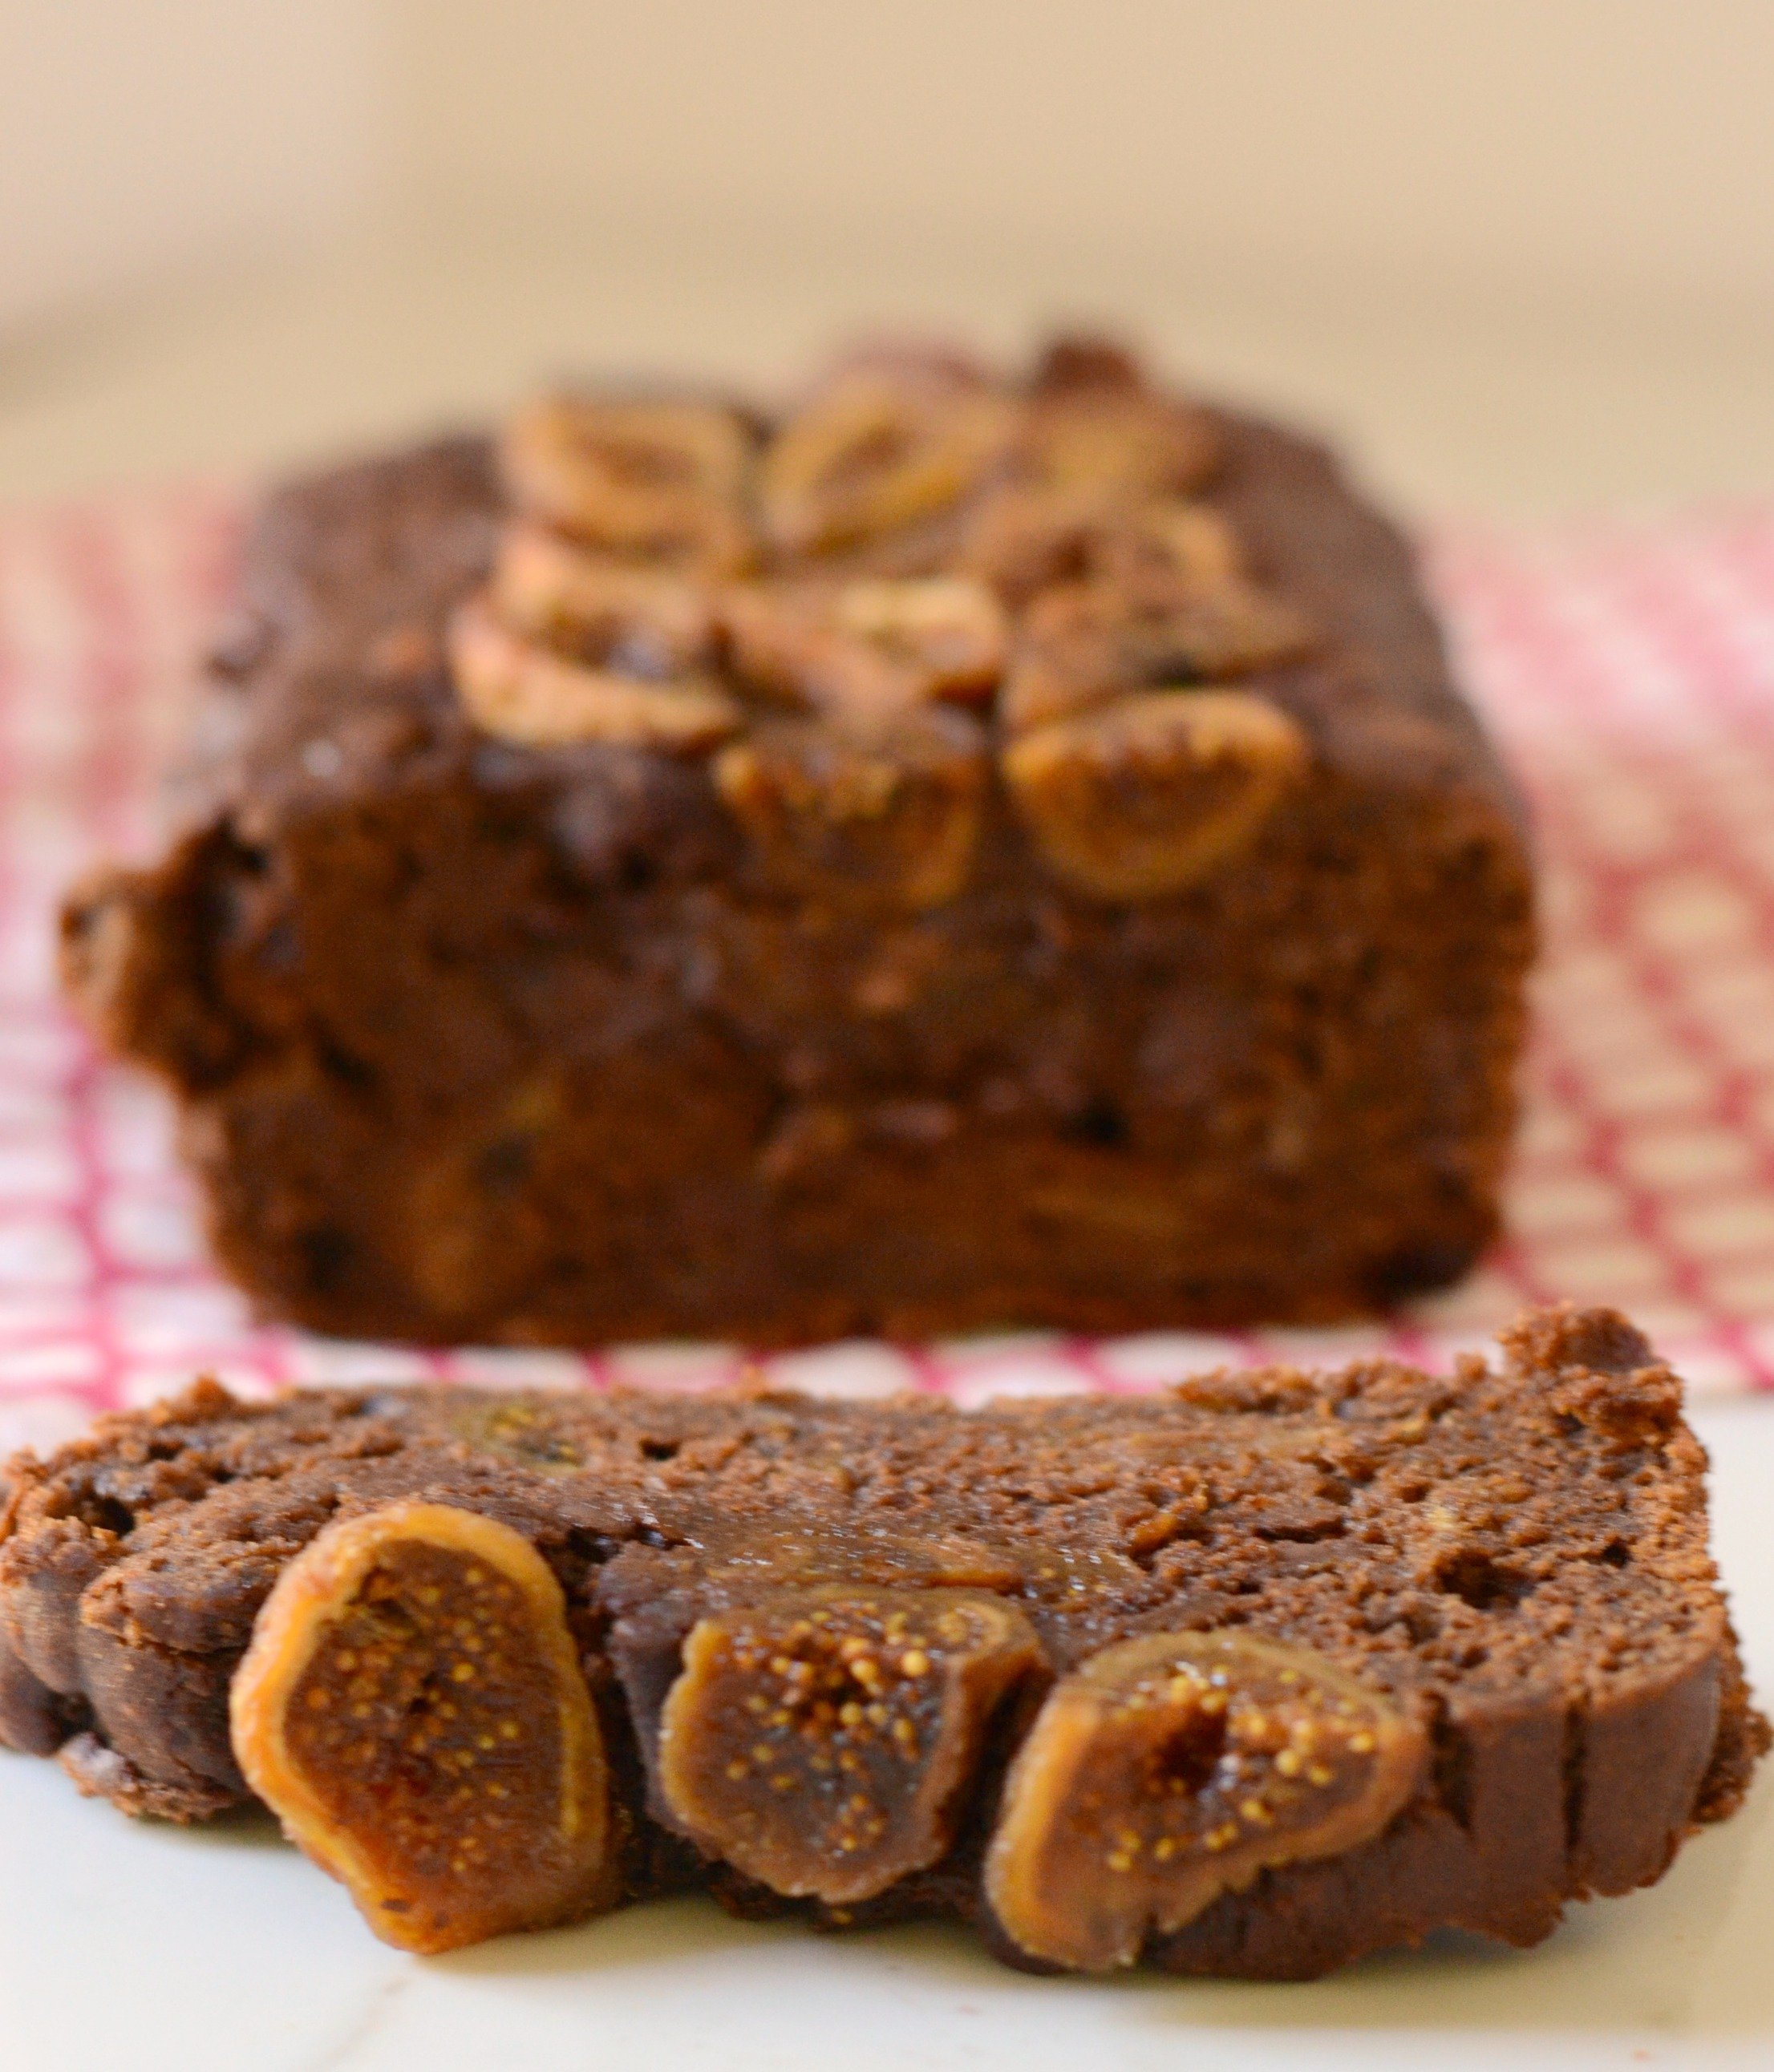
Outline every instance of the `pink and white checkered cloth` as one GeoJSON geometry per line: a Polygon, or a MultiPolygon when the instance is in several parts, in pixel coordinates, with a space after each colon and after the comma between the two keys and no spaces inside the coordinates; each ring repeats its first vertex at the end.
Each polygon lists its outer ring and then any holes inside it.
{"type": "MultiPolygon", "coordinates": [[[[1460,1289],[1414,1306],[1389,1328],[1087,1340],[1041,1335],[907,1349],[859,1344],[773,1359],[768,1369],[797,1385],[854,1396],[914,1385],[971,1402],[992,1392],[1140,1388],[1231,1359],[1336,1359],[1385,1348],[1438,1363],[1485,1338],[1529,1300],[1563,1296],[1628,1307],[1700,1390],[1774,1388],[1774,507],[1531,534],[1453,527],[1431,541],[1428,560],[1477,697],[1533,795],[1539,820],[1548,938],[1506,1244],[1460,1289]]],[[[97,1408],[140,1401],[208,1367],[249,1394],[288,1381],[440,1375],[576,1387],[624,1379],[681,1389],[731,1376],[740,1357],[733,1349],[653,1346],[593,1355],[377,1349],[256,1327],[206,1261],[158,1092],[98,1062],[54,996],[50,921],[60,888],[96,855],[151,847],[154,772],[177,733],[192,657],[226,578],[239,508],[229,494],[199,490],[85,504],[0,518],[0,1447],[57,1441],[97,1408]]]]}

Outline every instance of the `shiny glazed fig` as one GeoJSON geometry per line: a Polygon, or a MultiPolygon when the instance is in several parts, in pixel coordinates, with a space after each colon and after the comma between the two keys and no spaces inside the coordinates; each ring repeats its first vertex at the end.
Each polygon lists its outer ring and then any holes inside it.
{"type": "Polygon", "coordinates": [[[1413,1793],[1427,1756],[1423,1729],[1382,1693],[1310,1651],[1236,1630],[1145,1635],[1105,1649],[1055,1686],[1014,1761],[986,1862],[986,1893],[1000,1926],[1027,1955],[1072,1969],[1101,1970],[1134,1963],[1150,1936],[1183,1928],[1223,1893],[1240,1891],[1268,1867],[1343,1852],[1380,1833],[1413,1793]]]}
{"type": "Polygon", "coordinates": [[[231,1692],[232,1741],[245,1777],[306,1853],[344,1883],[375,1933],[398,1947],[430,1954],[506,1932],[577,1918],[612,1898],[607,1776],[602,1739],[554,1577],[527,1540],[504,1524],[453,1507],[411,1502],[329,1527],[284,1570],[261,1614],[231,1692]]]}
{"type": "Polygon", "coordinates": [[[704,1618],[691,1631],[664,1712],[658,1757],[658,1786],[673,1818],[702,1848],[780,1893],[841,1905],[860,1901],[942,1856],[952,1842],[958,1801],[979,1757],[987,1725],[1007,1689],[1039,1667],[1039,1646],[1020,1611],[996,1597],[949,1589],[857,1589],[839,1587],[785,1592],[759,1605],[704,1618]]]}

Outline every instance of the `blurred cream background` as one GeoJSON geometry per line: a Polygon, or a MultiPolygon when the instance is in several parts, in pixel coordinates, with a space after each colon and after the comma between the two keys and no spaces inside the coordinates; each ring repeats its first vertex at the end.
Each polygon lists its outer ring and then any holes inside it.
{"type": "Polygon", "coordinates": [[[1098,317],[1131,327],[1176,367],[1313,418],[1356,443],[1370,474],[1416,507],[1523,513],[1774,490],[1774,5],[1743,0],[0,0],[0,499],[171,473],[261,467],[483,410],[549,368],[654,362],[772,378],[833,335],[873,323],[948,326],[1010,346],[1052,317],[1098,317]]]}

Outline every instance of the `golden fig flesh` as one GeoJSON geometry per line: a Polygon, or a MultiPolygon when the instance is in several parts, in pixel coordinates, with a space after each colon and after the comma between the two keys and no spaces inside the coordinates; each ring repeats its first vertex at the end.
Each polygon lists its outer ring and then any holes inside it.
{"type": "Polygon", "coordinates": [[[988,779],[983,737],[973,719],[949,707],[913,706],[905,710],[764,722],[720,753],[714,767],[717,787],[755,845],[768,876],[787,891],[837,904],[912,911],[941,905],[955,896],[970,875],[988,779]]]}
{"type": "Polygon", "coordinates": [[[628,676],[657,680],[707,667],[714,660],[718,628],[710,588],[681,573],[622,561],[595,553],[545,527],[520,519],[506,528],[494,566],[490,599],[498,618],[514,632],[546,643],[570,656],[628,676]]]}
{"type": "Polygon", "coordinates": [[[1024,472],[1035,480],[1056,487],[1175,491],[1192,490],[1213,474],[1220,457],[1220,441],[1211,420],[1198,409],[1137,387],[1089,384],[1060,388],[1036,403],[1023,439],[1024,472]]]}
{"type": "Polygon", "coordinates": [[[736,702],[711,680],[694,676],[660,680],[568,658],[540,640],[512,631],[476,595],[459,606],[450,622],[447,645],[461,703],[482,731],[517,743],[544,748],[591,741],[688,753],[706,749],[739,730],[742,715],[736,702]]]}
{"type": "Polygon", "coordinates": [[[1069,1968],[1099,1971],[1134,1962],[1150,1937],[1183,1928],[1222,1893],[1239,1892],[1266,1868],[1341,1853],[1378,1835],[1411,1797],[1426,1761],[1426,1737],[1421,1725],[1385,1696],[1315,1653],[1237,1630],[1146,1635],[1108,1648],[1054,1686],[1012,1764],[985,1868],[986,1895],[1003,1930],[1030,1956],[1069,1968]]]}
{"type": "Polygon", "coordinates": [[[736,669],[747,681],[776,697],[821,710],[883,707],[934,698],[971,704],[989,700],[1003,670],[1006,637],[1005,615],[995,596],[982,585],[963,577],[738,586],[728,592],[724,614],[736,669]]]}
{"type": "Polygon", "coordinates": [[[1007,627],[998,600],[982,585],[964,577],[939,577],[898,581],[860,581],[841,586],[833,599],[833,619],[841,632],[875,649],[905,670],[924,696],[974,703],[990,699],[1004,667],[1007,627]]]}
{"type": "Polygon", "coordinates": [[[993,1715],[1011,1685],[1039,1669],[1039,1647],[1015,1607],[990,1595],[946,1589],[858,1589],[806,1588],[698,1622],[685,1642],[682,1670],[665,1700],[657,1762],[658,1786],[673,1817],[704,1850],[780,1893],[843,1905],[866,1898],[948,1851],[961,1800],[993,1715]]]}
{"type": "Polygon", "coordinates": [[[1025,606],[1045,590],[1080,583],[1145,586],[1165,578],[1192,593],[1239,582],[1244,569],[1235,536],[1225,516],[1208,505],[1175,498],[1083,487],[1018,484],[986,499],[969,524],[961,553],[963,565],[1014,606],[1025,606]]]}
{"type": "Polygon", "coordinates": [[[951,508],[974,489],[1006,450],[1015,426],[1015,410],[1006,399],[976,384],[898,379],[890,369],[865,365],[838,378],[791,418],[768,449],[760,467],[760,495],[766,527],[776,546],[790,555],[825,553],[864,542],[925,520],[951,508]]]}
{"type": "Polygon", "coordinates": [[[1013,733],[1083,712],[1129,691],[1196,685],[1238,679],[1297,661],[1311,652],[1314,638],[1303,617],[1286,601],[1233,577],[1204,582],[1139,559],[1144,551],[1121,536],[1116,550],[1126,549],[1125,580],[1076,584],[1050,590],[1036,598],[1026,615],[999,705],[1006,727],[1013,733]]]}
{"type": "Polygon", "coordinates": [[[1309,749],[1298,722],[1264,698],[1242,692],[1177,691],[1124,696],[1074,719],[1041,726],[1013,739],[1002,752],[1002,767],[1010,796],[1048,864],[1063,878],[1105,900],[1138,900],[1174,893],[1197,882],[1247,849],[1309,765],[1309,749]]]}
{"type": "Polygon", "coordinates": [[[344,1882],[377,1934],[401,1948],[430,1953],[584,1915],[611,1898],[609,1793],[602,1738],[554,1577],[529,1544],[509,1526],[453,1507],[411,1502],[328,1527],[285,1569],[261,1611],[231,1692],[233,1745],[246,1779],[306,1853],[344,1882]]]}
{"type": "Polygon", "coordinates": [[[718,405],[694,401],[603,399],[553,396],[529,405],[509,421],[501,444],[500,459],[507,487],[520,509],[580,539],[612,552],[688,561],[712,573],[731,572],[747,565],[754,549],[742,508],[753,454],[753,436],[737,413],[718,405]]]}

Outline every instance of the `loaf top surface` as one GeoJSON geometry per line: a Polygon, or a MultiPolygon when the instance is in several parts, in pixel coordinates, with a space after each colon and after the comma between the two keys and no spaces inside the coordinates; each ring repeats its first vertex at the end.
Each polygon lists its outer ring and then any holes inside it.
{"type": "MultiPolygon", "coordinates": [[[[493,792],[570,784],[622,827],[606,834],[695,874],[732,868],[731,831],[710,779],[708,758],[634,729],[587,732],[471,713],[462,694],[463,669],[449,643],[451,615],[485,585],[519,502],[495,439],[474,434],[337,468],[289,483],[270,495],[248,539],[236,608],[219,641],[177,800],[183,827],[229,822],[248,842],[270,837],[286,817],[405,787],[464,782],[493,792]]],[[[1302,642],[1191,665],[1187,681],[1202,689],[1227,684],[1286,716],[1319,767],[1384,787],[1459,792],[1513,820],[1520,811],[1509,782],[1451,680],[1439,632],[1401,534],[1350,488],[1330,453],[1311,441],[1246,415],[1196,405],[1142,388],[1155,408],[1183,413],[1207,458],[1189,462],[1187,504],[1234,540],[1250,594],[1307,631],[1302,642]]],[[[762,551],[763,564],[743,572],[750,589],[814,587],[858,578],[949,576],[978,563],[965,525],[945,519],[878,541],[762,551]]],[[[752,719],[784,692],[781,680],[762,693],[749,656],[799,637],[773,626],[736,641],[718,625],[710,679],[752,719]]],[[[1035,615],[1056,592],[1101,592],[1104,578],[1054,585],[1030,602],[1012,569],[993,577],[1007,596],[1011,682],[1035,615]]],[[[1077,349],[1060,347],[1013,394],[1040,397],[1077,349]]],[[[979,701],[965,691],[941,714],[952,734],[979,728],[979,701]]],[[[959,507],[994,516],[992,498],[1023,493],[987,488],[959,507]]],[[[1175,661],[1139,665],[1169,686],[1175,661]]],[[[920,380],[941,356],[912,356],[920,380]]],[[[582,624],[561,652],[584,653],[582,624]]],[[[1002,735],[1003,698],[985,732],[1002,735]]],[[[657,666],[629,657],[636,682],[657,666]]],[[[739,411],[735,421],[764,426],[759,413],[739,411]]]]}
{"type": "MultiPolygon", "coordinates": [[[[1060,1667],[1132,1633],[1241,1626],[1313,1648],[1395,1695],[1463,1716],[1541,1700],[1601,1706],[1670,1680],[1729,1645],[1725,1610],[1707,1547],[1702,1451],[1681,1418],[1679,1383],[1629,1326],[1608,1312],[1537,1315],[1507,1338],[1500,1367],[1469,1359],[1449,1379],[1379,1361],[1311,1377],[1285,1367],[1210,1377],[1156,1396],[999,1404],[969,1413],[920,1397],[859,1404],[745,1392],[699,1397],[501,1393],[446,1387],[297,1392],[249,1407],[208,1382],[149,1410],[114,1416],[47,1460],[15,1458],[0,1527],[0,1616],[46,1577],[86,1575],[81,1618],[138,1641],[199,1655],[240,1649],[281,1568],[327,1523],[410,1498],[464,1506],[517,1527],[603,1616],[689,1623],[706,1608],[805,1581],[968,1585],[1019,1599],[1060,1667]]],[[[1722,1741],[1719,1790],[1735,1794],[1747,1763],[1740,1718],[1722,1741]]]]}

